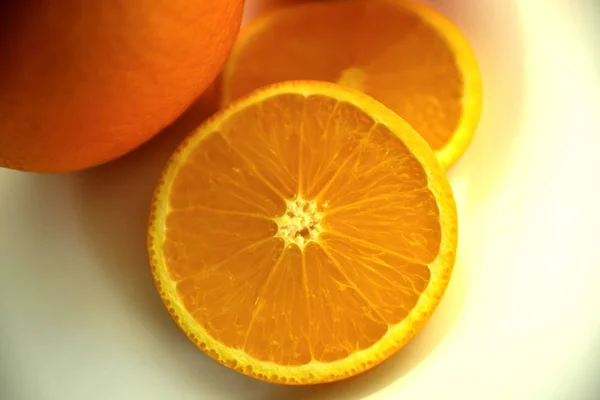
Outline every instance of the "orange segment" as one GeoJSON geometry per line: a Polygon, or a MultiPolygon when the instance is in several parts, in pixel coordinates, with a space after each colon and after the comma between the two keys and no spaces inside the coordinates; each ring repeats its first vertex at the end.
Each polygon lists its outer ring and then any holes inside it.
{"type": "Polygon", "coordinates": [[[363,91],[383,103],[410,123],[435,151],[443,167],[448,167],[462,155],[472,139],[481,113],[481,78],[474,55],[465,39],[453,24],[430,7],[406,0],[338,0],[295,5],[265,13],[252,21],[243,29],[225,67],[222,83],[222,100],[226,104],[266,84],[299,79],[320,80],[334,82],[363,91]]]}
{"type": "Polygon", "coordinates": [[[386,359],[413,337],[435,309],[450,279],[456,247],[456,210],[449,184],[431,149],[403,119],[365,94],[324,82],[289,82],[260,90],[214,116],[191,135],[172,157],[156,189],[149,229],[149,251],[153,274],[161,297],[180,327],[199,347],[220,362],[250,376],[273,382],[302,384],[332,381],[355,375],[386,359]]]}
{"type": "Polygon", "coordinates": [[[219,210],[213,209],[194,209],[183,212],[176,210],[171,211],[166,221],[166,226],[169,240],[165,242],[164,253],[172,266],[169,271],[172,279],[182,279],[198,271],[199,268],[212,268],[238,252],[246,250],[262,240],[272,237],[277,231],[277,226],[272,220],[239,214],[234,211],[230,213],[223,213],[219,210]],[[204,236],[209,233],[214,241],[210,242],[204,241],[204,236]]]}
{"type": "Polygon", "coordinates": [[[252,310],[255,304],[255,300],[259,294],[261,285],[266,282],[270,274],[269,270],[261,266],[272,264],[278,255],[282,254],[282,242],[271,238],[240,249],[236,251],[231,255],[224,255],[222,260],[204,267],[198,266],[177,284],[177,295],[183,301],[183,305],[192,315],[195,320],[203,322],[203,326],[207,333],[224,345],[236,348],[243,348],[242,344],[247,336],[249,327],[252,321],[253,313],[240,313],[239,310],[252,310]]]}
{"type": "Polygon", "coordinates": [[[397,324],[407,317],[416,304],[420,295],[425,289],[429,281],[430,271],[427,265],[414,263],[399,255],[389,251],[362,243],[347,237],[325,234],[322,240],[324,248],[328,251],[329,257],[339,265],[343,265],[349,281],[354,282],[368,282],[361,286],[361,291],[366,300],[371,304],[376,305],[377,312],[387,324],[397,324]]]}
{"type": "Polygon", "coordinates": [[[355,208],[351,206],[337,212],[334,210],[324,216],[323,223],[328,231],[353,239],[354,241],[399,254],[406,258],[422,263],[431,263],[438,254],[440,243],[439,212],[435,197],[428,189],[418,192],[413,192],[413,197],[407,194],[406,198],[396,197],[387,197],[387,204],[382,204],[375,201],[359,203],[355,208]]]}
{"type": "Polygon", "coordinates": [[[267,216],[283,211],[284,206],[283,199],[265,183],[262,177],[256,175],[254,171],[247,168],[246,161],[229,146],[222,135],[210,135],[206,140],[206,144],[203,149],[203,153],[187,162],[180,170],[172,188],[171,206],[176,209],[185,209],[191,207],[201,207],[237,212],[256,213],[267,216]],[[199,186],[204,190],[193,190],[199,186]]]}
{"type": "Polygon", "coordinates": [[[368,303],[355,282],[348,279],[343,268],[330,257],[323,246],[310,243],[306,248],[306,271],[309,293],[308,303],[312,318],[308,321],[311,326],[312,362],[329,363],[347,359],[352,355],[371,347],[384,336],[388,329],[387,325],[378,312],[375,306],[368,303]]]}
{"type": "Polygon", "coordinates": [[[299,146],[299,136],[294,128],[303,120],[304,110],[304,104],[302,96],[294,95],[283,95],[275,99],[268,99],[261,104],[257,104],[241,111],[223,124],[220,131],[221,135],[238,155],[246,161],[248,167],[253,171],[259,171],[266,184],[272,187],[277,187],[277,192],[288,198],[296,191],[298,184],[298,177],[299,159],[297,150],[299,146]],[[259,137],[247,134],[247,129],[250,125],[264,133],[259,137]],[[281,127],[289,127],[282,131],[281,127]],[[285,114],[280,110],[286,110],[285,114]]]}
{"type": "Polygon", "coordinates": [[[309,328],[305,322],[309,320],[303,281],[302,254],[298,247],[291,247],[285,249],[275,262],[263,265],[270,275],[263,283],[260,292],[256,298],[257,302],[256,306],[249,310],[252,320],[245,328],[245,335],[242,349],[251,357],[257,360],[288,366],[305,365],[311,361],[310,335],[309,328]]]}

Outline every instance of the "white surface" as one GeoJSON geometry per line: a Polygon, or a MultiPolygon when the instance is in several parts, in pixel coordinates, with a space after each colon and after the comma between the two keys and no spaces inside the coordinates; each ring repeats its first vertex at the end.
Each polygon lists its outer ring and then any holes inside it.
{"type": "Polygon", "coordinates": [[[0,400],[147,400],[324,398],[329,399],[442,399],[589,400],[600,398],[596,391],[600,365],[600,225],[600,47],[592,25],[600,7],[595,1],[509,0],[439,0],[432,3],[452,17],[469,37],[480,60],[485,84],[485,109],[479,132],[471,149],[450,173],[460,211],[460,250],[456,271],[443,304],[423,332],[401,352],[380,367],[347,382],[315,388],[288,388],[268,385],[239,375],[215,363],[194,347],[170,320],[152,286],[144,245],[148,201],[156,177],[174,143],[182,136],[175,129],[121,161],[80,174],[47,177],[0,170],[0,400]]]}

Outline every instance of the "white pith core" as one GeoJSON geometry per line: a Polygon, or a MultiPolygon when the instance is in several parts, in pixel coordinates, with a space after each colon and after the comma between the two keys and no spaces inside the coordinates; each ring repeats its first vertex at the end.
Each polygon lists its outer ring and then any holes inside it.
{"type": "Polygon", "coordinates": [[[321,224],[322,215],[317,208],[317,203],[313,200],[306,200],[299,196],[292,200],[286,200],[286,211],[281,217],[274,219],[278,226],[278,230],[276,237],[283,238],[287,246],[294,244],[303,249],[307,243],[311,241],[318,242],[319,235],[323,230],[321,224]]]}

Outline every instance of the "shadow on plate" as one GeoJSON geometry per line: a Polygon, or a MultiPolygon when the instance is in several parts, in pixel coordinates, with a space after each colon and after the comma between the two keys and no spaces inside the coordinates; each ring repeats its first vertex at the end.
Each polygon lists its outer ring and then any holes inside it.
{"type": "Polygon", "coordinates": [[[175,375],[187,380],[182,385],[186,387],[197,387],[199,393],[211,392],[229,398],[236,395],[241,387],[247,394],[261,389],[265,384],[243,376],[219,365],[196,348],[178,328],[165,309],[155,289],[150,271],[146,248],[146,240],[150,201],[154,188],[167,161],[179,143],[205,119],[216,111],[216,97],[211,93],[207,93],[194,104],[181,117],[152,140],[127,156],[107,164],[74,175],[74,182],[79,198],[79,216],[86,232],[88,244],[101,264],[105,274],[111,279],[121,296],[120,301],[145,330],[153,332],[156,338],[155,349],[164,360],[164,368],[175,369],[179,372],[175,375]]]}
{"type": "Polygon", "coordinates": [[[247,1],[245,4],[243,23],[244,24],[250,21],[256,17],[263,14],[282,8],[299,4],[304,3],[318,1],[320,0],[255,0],[253,1],[247,1]]]}
{"type": "Polygon", "coordinates": [[[106,271],[123,290],[127,303],[135,305],[141,313],[155,314],[158,304],[149,270],[146,248],[146,236],[150,203],[154,187],[168,159],[178,145],[197,126],[216,110],[214,100],[208,96],[200,99],[180,118],[156,137],[130,154],[113,162],[76,174],[74,181],[81,201],[80,208],[81,220],[87,230],[89,243],[102,261],[106,271]]]}

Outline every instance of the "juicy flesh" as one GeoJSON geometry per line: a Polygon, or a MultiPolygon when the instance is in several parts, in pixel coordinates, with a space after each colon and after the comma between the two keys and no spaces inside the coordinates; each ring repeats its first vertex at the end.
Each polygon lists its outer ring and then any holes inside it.
{"type": "Polygon", "coordinates": [[[440,149],[449,141],[459,125],[462,114],[463,84],[462,74],[448,45],[438,32],[425,23],[417,15],[389,0],[347,0],[311,4],[274,13],[271,18],[263,19],[262,26],[248,33],[249,37],[240,46],[231,62],[228,87],[230,99],[238,98],[268,84],[290,80],[320,80],[340,83],[361,90],[380,101],[408,121],[435,150],[440,149]]]}
{"type": "Polygon", "coordinates": [[[240,349],[256,359],[289,366],[340,360],[377,342],[391,326],[403,320],[414,306],[430,280],[429,265],[437,256],[441,238],[438,209],[423,169],[397,137],[355,106],[326,97],[282,94],[251,106],[231,117],[192,150],[172,184],[164,247],[165,261],[171,278],[176,281],[179,298],[199,324],[216,340],[231,348],[240,349]]]}

